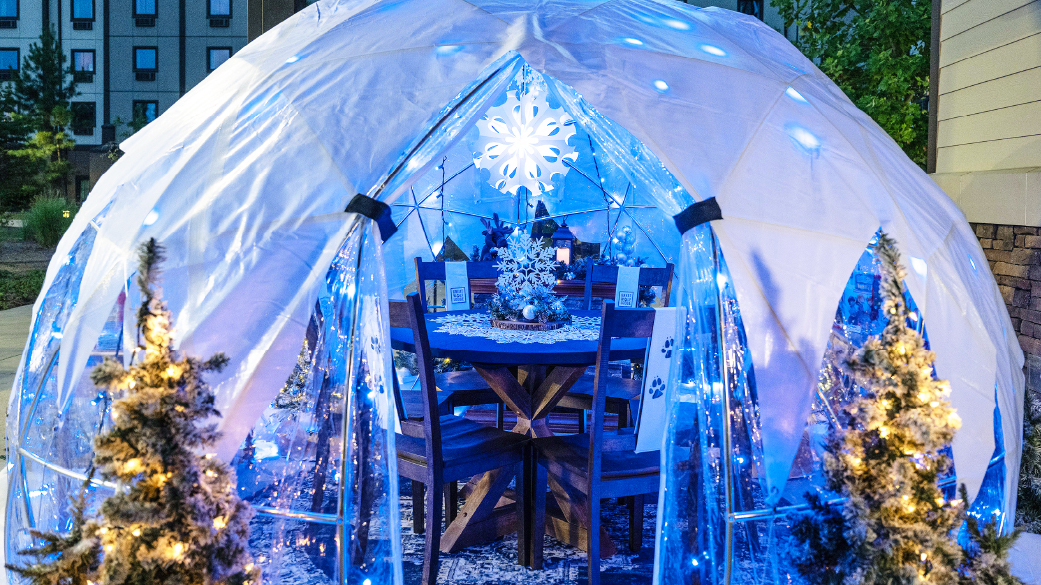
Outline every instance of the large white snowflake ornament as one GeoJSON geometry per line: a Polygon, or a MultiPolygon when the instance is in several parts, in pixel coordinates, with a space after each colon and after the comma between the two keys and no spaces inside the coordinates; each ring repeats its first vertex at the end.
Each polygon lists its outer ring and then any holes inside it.
{"type": "Polygon", "coordinates": [[[552,189],[551,181],[554,174],[566,175],[570,168],[564,161],[574,161],[579,155],[567,141],[575,135],[574,120],[560,109],[551,107],[541,91],[510,91],[506,103],[491,109],[477,124],[480,135],[474,160],[476,167],[490,170],[489,183],[498,190],[516,195],[520,187],[525,187],[536,196],[552,189]]]}
{"type": "Polygon", "coordinates": [[[500,261],[495,265],[500,274],[497,281],[497,287],[500,292],[511,298],[527,299],[534,295],[546,294],[555,285],[555,249],[543,245],[540,239],[532,239],[522,232],[515,232],[508,240],[507,248],[499,253],[500,261]]]}

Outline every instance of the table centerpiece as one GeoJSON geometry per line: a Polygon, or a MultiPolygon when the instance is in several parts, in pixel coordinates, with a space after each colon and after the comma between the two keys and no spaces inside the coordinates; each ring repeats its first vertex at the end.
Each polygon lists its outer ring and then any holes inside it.
{"type": "Polygon", "coordinates": [[[500,251],[497,267],[499,274],[496,284],[497,293],[493,296],[489,304],[493,327],[515,330],[552,330],[560,328],[570,323],[572,317],[561,299],[554,296],[551,291],[555,283],[556,255],[555,249],[543,245],[541,241],[532,239],[516,231],[508,240],[506,249],[500,251]]]}

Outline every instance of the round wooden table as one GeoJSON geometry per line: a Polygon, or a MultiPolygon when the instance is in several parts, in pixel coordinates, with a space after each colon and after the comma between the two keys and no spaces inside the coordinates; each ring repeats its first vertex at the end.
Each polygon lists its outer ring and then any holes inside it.
{"type": "MultiPolygon", "coordinates": [[[[499,342],[485,337],[437,331],[443,325],[439,321],[447,316],[488,314],[484,311],[456,311],[426,314],[427,326],[432,356],[469,362],[517,417],[517,424],[511,431],[534,437],[552,436],[546,420],[552,410],[590,365],[595,364],[599,340],[572,340],[544,343],[499,342]]],[[[498,469],[470,482],[472,489],[458,515],[448,526],[441,540],[441,552],[456,552],[471,545],[488,541],[513,532],[519,532],[518,539],[527,545],[520,555],[522,564],[541,569],[541,535],[531,535],[531,514],[545,503],[545,494],[534,494],[529,490],[517,489],[517,504],[522,507],[523,526],[516,526],[514,506],[499,506],[500,502],[515,474],[498,469]]],[[[616,339],[611,346],[611,360],[643,360],[646,349],[646,339],[616,339]]],[[[415,351],[411,329],[391,328],[392,348],[406,351],[415,351]]],[[[538,471],[534,451],[527,449],[524,462],[530,478],[538,471]]],[[[599,317],[600,311],[572,311],[573,317],[599,317]]],[[[601,542],[610,544],[610,538],[602,538],[601,542]]]]}

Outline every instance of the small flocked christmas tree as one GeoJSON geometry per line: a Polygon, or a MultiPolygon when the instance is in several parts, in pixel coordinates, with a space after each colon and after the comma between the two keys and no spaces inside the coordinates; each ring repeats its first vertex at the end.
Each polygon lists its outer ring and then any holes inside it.
{"type": "Polygon", "coordinates": [[[826,489],[848,499],[842,505],[830,506],[811,496],[812,513],[799,519],[793,524],[794,564],[811,583],[850,585],[864,583],[896,584],[957,583],[963,552],[951,535],[962,519],[962,502],[945,500],[937,481],[950,467],[949,458],[941,451],[952,439],[961,422],[948,401],[950,385],[933,377],[934,354],[926,349],[922,336],[907,326],[908,309],[904,299],[903,281],[905,274],[894,242],[882,233],[875,248],[881,267],[882,309],[890,320],[879,338],[871,338],[848,363],[864,393],[847,406],[848,425],[829,436],[823,457],[826,489]]]}
{"type": "Polygon", "coordinates": [[[1028,532],[1041,533],[1041,398],[1036,390],[1028,389],[1025,396],[1024,418],[1026,422],[1025,426],[1016,515],[1016,524],[1028,532]]]}
{"type": "Polygon", "coordinates": [[[41,546],[19,551],[19,555],[34,556],[37,562],[27,566],[5,565],[10,569],[27,578],[32,585],[93,585],[93,579],[100,562],[100,543],[96,533],[98,527],[95,521],[87,517],[88,496],[87,491],[91,478],[89,478],[70,507],[72,525],[68,534],[46,533],[31,529],[30,533],[34,540],[44,542],[41,546]]]}
{"type": "Polygon", "coordinates": [[[295,413],[306,407],[308,399],[307,391],[312,369],[311,357],[307,341],[305,338],[296,364],[285,384],[272,403],[273,407],[280,410],[295,413]]]}
{"type": "Polygon", "coordinates": [[[95,439],[95,464],[103,478],[130,486],[105,500],[100,509],[104,520],[99,532],[104,553],[100,572],[101,582],[108,585],[139,583],[218,583],[243,584],[260,579],[248,552],[248,525],[253,509],[234,494],[235,480],[230,468],[211,454],[199,455],[220,437],[213,420],[220,415],[214,407],[214,394],[200,377],[207,371],[220,371],[228,361],[220,352],[204,362],[190,357],[177,358],[171,349],[171,317],[161,297],[158,281],[162,250],[153,238],[142,247],[138,280],[143,300],[137,316],[142,343],[129,370],[110,358],[92,372],[92,380],[120,397],[112,403],[110,430],[95,439]]]}
{"type": "MultiPolygon", "coordinates": [[[[124,486],[101,503],[99,518],[83,520],[84,503],[74,506],[74,531],[79,530],[79,543],[62,543],[64,552],[44,561],[62,571],[36,583],[81,584],[87,579],[100,585],[242,585],[259,582],[259,572],[248,555],[248,525],[253,509],[234,494],[235,480],[227,465],[205,452],[220,437],[215,424],[214,394],[201,378],[205,372],[221,370],[228,358],[219,353],[205,361],[175,355],[171,348],[171,316],[162,300],[158,280],[163,249],[153,239],[142,246],[138,280],[143,300],[137,316],[142,345],[135,349],[134,364],[126,370],[119,361],[108,359],[91,373],[92,382],[113,394],[110,428],[96,437],[94,463],[101,479],[124,486]]],[[[49,542],[58,536],[49,535],[43,539],[49,542]]]]}
{"type": "MultiPolygon", "coordinates": [[[[969,513],[966,517],[966,546],[960,572],[962,585],[1023,585],[1022,581],[1011,574],[1011,565],[1006,557],[1021,532],[1020,528],[1008,534],[1003,534],[999,531],[997,522],[988,522],[981,529],[979,520],[969,513]]],[[[960,487],[962,499],[968,501],[964,485],[960,487]]]]}

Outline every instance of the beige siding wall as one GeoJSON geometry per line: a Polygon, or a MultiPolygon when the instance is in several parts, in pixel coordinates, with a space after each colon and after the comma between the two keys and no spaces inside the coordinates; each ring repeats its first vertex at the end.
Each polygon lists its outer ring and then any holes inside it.
{"type": "Polygon", "coordinates": [[[1041,0],[943,0],[942,11],[938,114],[937,173],[958,173],[1041,167],[1041,0]]]}

